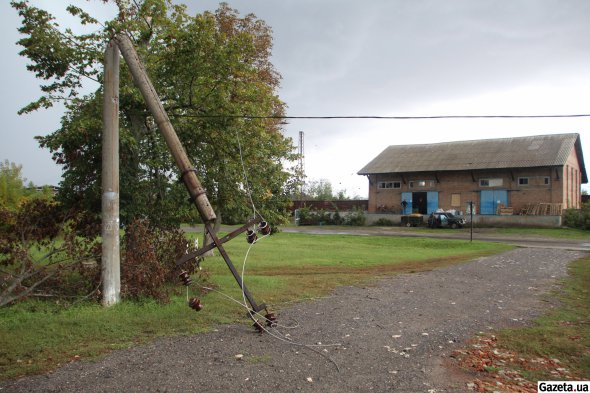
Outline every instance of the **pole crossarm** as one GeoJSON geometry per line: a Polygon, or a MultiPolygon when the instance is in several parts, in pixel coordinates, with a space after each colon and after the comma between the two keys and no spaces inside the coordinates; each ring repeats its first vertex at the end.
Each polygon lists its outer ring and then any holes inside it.
{"type": "MultiPolygon", "coordinates": [[[[188,262],[197,258],[207,252],[217,247],[215,243],[212,243],[193,252],[187,254],[178,259],[176,263],[177,267],[181,267],[188,262]]],[[[253,225],[258,224],[261,220],[260,218],[256,218],[249,221],[241,227],[235,230],[229,234],[219,239],[221,244],[233,239],[253,225]]]]}

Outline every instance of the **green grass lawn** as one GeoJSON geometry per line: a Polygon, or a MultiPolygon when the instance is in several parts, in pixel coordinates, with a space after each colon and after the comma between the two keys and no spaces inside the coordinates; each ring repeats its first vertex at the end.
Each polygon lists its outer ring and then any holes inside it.
{"type": "MultiPolygon", "coordinates": [[[[244,308],[226,296],[242,300],[241,292],[223,260],[217,256],[206,260],[202,265],[210,274],[212,283],[218,291],[202,295],[196,285],[189,287],[189,296],[200,296],[205,309],[197,313],[188,307],[186,301],[186,288],[180,285],[174,287],[175,294],[169,304],[159,304],[153,301],[125,302],[107,309],[93,303],[82,303],[69,306],[49,301],[31,300],[12,307],[0,309],[0,380],[42,372],[81,358],[91,358],[117,348],[123,348],[164,336],[192,334],[205,331],[223,323],[249,323],[244,308]]],[[[405,272],[423,271],[507,250],[507,246],[491,243],[408,238],[294,234],[280,233],[261,240],[250,249],[243,279],[258,303],[266,303],[275,311],[289,303],[324,295],[339,285],[354,285],[379,277],[405,272]]],[[[241,272],[249,244],[241,237],[228,242],[225,246],[237,269],[241,272]]]]}
{"type": "MultiPolygon", "coordinates": [[[[511,228],[475,227],[473,230],[474,234],[501,235],[511,236],[534,237],[561,239],[586,240],[590,240],[590,231],[571,228],[521,228],[515,227],[511,228]]],[[[470,230],[469,226],[459,229],[442,228],[432,229],[424,227],[408,228],[400,228],[392,227],[401,230],[406,230],[418,233],[436,234],[447,233],[451,234],[459,232],[469,234],[470,230]]]]}
{"type": "Polygon", "coordinates": [[[536,237],[541,237],[563,239],[575,239],[582,240],[586,239],[590,240],[590,231],[571,228],[518,228],[489,228],[473,229],[476,230],[491,234],[496,233],[500,235],[512,235],[536,237]]]}

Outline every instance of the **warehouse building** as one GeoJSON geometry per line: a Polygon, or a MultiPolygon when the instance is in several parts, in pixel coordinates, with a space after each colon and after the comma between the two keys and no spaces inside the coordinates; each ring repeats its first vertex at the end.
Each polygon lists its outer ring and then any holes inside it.
{"type": "Polygon", "coordinates": [[[402,214],[417,213],[428,214],[439,209],[469,213],[472,206],[476,215],[561,215],[562,209],[581,207],[581,184],[588,183],[579,134],[564,134],[412,145],[394,145],[388,147],[357,173],[369,179],[369,193],[368,212],[402,214]]]}

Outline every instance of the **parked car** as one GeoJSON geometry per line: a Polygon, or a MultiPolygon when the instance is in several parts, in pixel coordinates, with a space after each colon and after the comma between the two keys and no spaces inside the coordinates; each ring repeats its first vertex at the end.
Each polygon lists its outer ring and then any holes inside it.
{"type": "Polygon", "coordinates": [[[434,212],[429,216],[428,221],[428,226],[432,228],[449,227],[454,229],[457,228],[462,228],[466,223],[465,218],[453,214],[448,212],[434,212]]]}

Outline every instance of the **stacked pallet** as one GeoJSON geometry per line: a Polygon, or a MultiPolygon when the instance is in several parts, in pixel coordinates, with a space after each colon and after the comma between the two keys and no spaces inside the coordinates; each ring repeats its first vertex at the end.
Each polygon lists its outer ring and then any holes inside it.
{"type": "Polygon", "coordinates": [[[521,212],[522,215],[562,215],[562,203],[530,203],[525,205],[521,212]]]}

